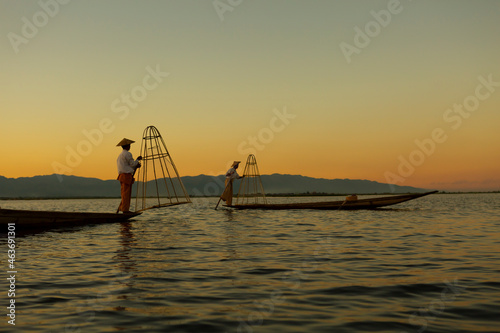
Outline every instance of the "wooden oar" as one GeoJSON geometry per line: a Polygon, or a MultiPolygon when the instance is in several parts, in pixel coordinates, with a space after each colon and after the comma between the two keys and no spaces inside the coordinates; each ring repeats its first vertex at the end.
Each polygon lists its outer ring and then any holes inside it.
{"type": "Polygon", "coordinates": [[[119,212],[120,206],[121,208],[122,201],[123,200],[121,200],[116,212],[117,215],[119,212]]]}

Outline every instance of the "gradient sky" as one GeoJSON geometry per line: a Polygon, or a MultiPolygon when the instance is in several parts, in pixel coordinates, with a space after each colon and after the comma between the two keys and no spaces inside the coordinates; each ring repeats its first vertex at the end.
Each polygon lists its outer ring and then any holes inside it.
{"type": "Polygon", "coordinates": [[[220,174],[226,171],[232,160],[246,160],[248,153],[255,153],[262,174],[284,173],[331,179],[338,178],[364,179],[442,190],[500,190],[500,130],[500,1],[427,0],[353,1],[238,0],[194,1],[67,0],[13,1],[0,0],[0,90],[1,119],[0,130],[2,164],[0,175],[13,178],[58,173],[105,179],[116,179],[116,158],[121,148],[114,146],[124,137],[136,140],[130,152],[138,156],[142,132],[149,125],[155,125],[161,133],[181,175],[220,174]]]}

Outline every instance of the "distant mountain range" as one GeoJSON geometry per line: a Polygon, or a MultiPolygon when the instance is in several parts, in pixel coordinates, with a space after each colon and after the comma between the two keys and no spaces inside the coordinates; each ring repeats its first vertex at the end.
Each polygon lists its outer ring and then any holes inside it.
{"type": "MultiPolygon", "coordinates": [[[[59,175],[51,175],[15,178],[7,178],[0,175],[0,198],[75,198],[98,197],[120,197],[120,186],[118,180],[105,180],[73,176],[59,175]]],[[[413,187],[392,185],[366,180],[336,179],[329,179],[315,178],[297,175],[272,174],[261,176],[262,181],[266,194],[309,194],[313,195],[326,194],[369,194],[392,193],[421,193],[429,190],[413,187]]],[[[199,175],[181,177],[183,183],[190,196],[219,196],[223,189],[224,176],[217,176],[199,175]]],[[[235,194],[238,189],[239,181],[236,181],[235,194]]]]}

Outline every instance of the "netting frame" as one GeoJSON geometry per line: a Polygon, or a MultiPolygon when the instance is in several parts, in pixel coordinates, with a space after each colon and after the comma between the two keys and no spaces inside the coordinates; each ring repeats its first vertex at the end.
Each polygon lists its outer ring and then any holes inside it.
{"type": "Polygon", "coordinates": [[[135,208],[137,213],[148,209],[172,206],[191,202],[189,195],[182,181],[174,162],[158,129],[154,126],[149,126],[143,131],[140,154],[143,158],[141,162],[142,167],[138,169],[137,175],[135,208]],[[148,193],[148,188],[152,185],[154,186],[153,190],[148,193]],[[153,172],[151,179],[147,172],[153,172]],[[161,193],[162,190],[166,191],[166,196],[161,193]]]}
{"type": "Polygon", "coordinates": [[[240,185],[236,199],[236,205],[246,205],[263,204],[267,204],[267,201],[265,193],[255,155],[249,154],[247,159],[243,173],[243,178],[240,185]]]}

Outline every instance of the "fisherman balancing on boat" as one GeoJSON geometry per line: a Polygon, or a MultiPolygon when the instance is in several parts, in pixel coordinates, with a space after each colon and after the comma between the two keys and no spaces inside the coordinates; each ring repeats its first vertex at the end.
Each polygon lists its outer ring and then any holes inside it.
{"type": "Polygon", "coordinates": [[[221,194],[221,199],[225,201],[228,206],[232,206],[233,190],[233,183],[234,179],[240,179],[244,177],[239,175],[236,170],[241,162],[242,161],[234,161],[231,167],[227,172],[225,176],[226,176],[225,185],[225,189],[222,195],[221,194]]]}
{"type": "Polygon", "coordinates": [[[136,169],[141,167],[140,160],[142,160],[142,156],[138,156],[136,160],[134,160],[132,155],[129,151],[130,149],[130,145],[136,141],[124,138],[116,145],[122,147],[123,149],[117,159],[118,177],[117,179],[120,181],[121,187],[121,202],[117,212],[121,211],[125,214],[130,214],[130,203],[131,199],[132,185],[134,182],[134,176],[136,169]]]}

